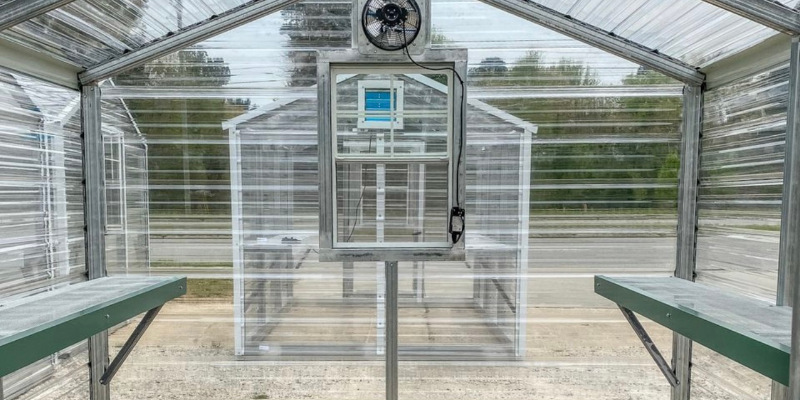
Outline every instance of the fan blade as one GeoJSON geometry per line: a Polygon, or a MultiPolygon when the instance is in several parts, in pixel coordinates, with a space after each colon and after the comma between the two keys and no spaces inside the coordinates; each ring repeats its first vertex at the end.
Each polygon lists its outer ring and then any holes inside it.
{"type": "Polygon", "coordinates": [[[380,21],[376,20],[375,20],[366,25],[366,29],[369,34],[373,37],[377,37],[381,32],[383,27],[383,25],[380,21]]]}

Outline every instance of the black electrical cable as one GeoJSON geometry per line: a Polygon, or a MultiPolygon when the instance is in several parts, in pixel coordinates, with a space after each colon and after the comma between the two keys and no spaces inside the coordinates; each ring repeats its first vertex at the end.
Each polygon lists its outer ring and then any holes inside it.
{"type": "MultiPolygon", "coordinates": [[[[363,200],[365,192],[365,187],[364,185],[361,189],[360,197],[355,207],[353,207],[357,210],[360,206],[363,200]]],[[[345,242],[349,242],[352,236],[357,225],[357,222],[354,222],[352,227],[345,241],[345,242]]],[[[372,146],[372,141],[373,137],[371,134],[370,136],[367,154],[371,154],[372,146]]]]}
{"type": "MultiPolygon", "coordinates": [[[[465,215],[458,189],[459,187],[459,173],[461,165],[461,160],[464,149],[466,135],[464,134],[465,130],[464,124],[460,124],[460,140],[457,157],[457,163],[454,177],[456,190],[456,206],[451,212],[451,217],[450,228],[452,228],[452,217],[460,217],[462,229],[459,233],[451,231],[453,243],[457,243],[460,239],[463,233],[463,228],[465,225],[465,215]]],[[[460,102],[461,112],[465,112],[466,92],[466,86],[465,82],[457,71],[452,67],[433,68],[422,65],[416,62],[412,57],[408,49],[408,43],[406,35],[405,21],[402,28],[404,41],[404,52],[412,64],[420,68],[431,71],[452,71],[459,82],[462,89],[460,102]]],[[[453,118],[455,121],[455,110],[453,110],[453,118]]]]}

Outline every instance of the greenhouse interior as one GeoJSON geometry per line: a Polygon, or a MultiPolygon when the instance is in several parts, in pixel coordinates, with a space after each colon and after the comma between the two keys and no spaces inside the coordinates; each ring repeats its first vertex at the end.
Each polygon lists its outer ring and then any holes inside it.
{"type": "Polygon", "coordinates": [[[800,307],[800,210],[800,1],[783,0],[0,0],[0,299],[0,399],[396,399],[800,400],[800,307]]]}

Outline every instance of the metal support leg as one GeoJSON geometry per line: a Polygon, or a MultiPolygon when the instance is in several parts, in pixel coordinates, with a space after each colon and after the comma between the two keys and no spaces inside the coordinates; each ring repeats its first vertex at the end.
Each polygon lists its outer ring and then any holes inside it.
{"type": "MultiPolygon", "coordinates": [[[[105,157],[101,125],[101,97],[100,88],[96,86],[84,86],[81,93],[82,103],[83,160],[85,192],[85,238],[87,271],[89,279],[96,279],[106,276],[105,237],[104,223],[106,207],[105,194],[105,157]]],[[[107,330],[89,338],[90,400],[107,400],[110,396],[109,387],[100,383],[100,378],[106,370],[108,363],[108,339],[107,330]]]]}
{"type": "Polygon", "coordinates": [[[632,311],[619,305],[620,309],[628,322],[641,341],[647,351],[653,359],[665,377],[672,387],[677,387],[679,383],[673,370],[664,358],[635,315],[632,311]]]}
{"type": "MultiPolygon", "coordinates": [[[[703,107],[703,88],[699,86],[685,86],[683,100],[683,112],[682,137],[679,190],[678,199],[678,220],[676,266],[675,276],[682,279],[694,280],[696,257],[698,180],[700,160],[700,147],[703,107]]],[[[673,351],[672,364],[679,385],[672,387],[671,400],[690,400],[691,374],[692,342],[688,339],[674,332],[673,337],[673,351]]]]}
{"type": "Polygon", "coordinates": [[[788,396],[789,400],[800,400],[800,306],[800,291],[798,287],[800,283],[800,274],[797,270],[800,266],[800,219],[800,203],[800,181],[800,142],[797,137],[800,132],[800,99],[797,92],[800,88],[800,38],[793,36],[791,48],[786,143],[786,152],[784,186],[782,202],[783,207],[781,237],[779,260],[779,302],[793,307],[791,354],[788,396]],[[787,302],[780,301],[783,299],[790,300],[787,302]]]}
{"type": "Polygon", "coordinates": [[[386,304],[385,314],[386,340],[385,362],[386,388],[386,400],[398,400],[398,261],[385,262],[386,290],[385,300],[386,304]]]}
{"type": "Polygon", "coordinates": [[[131,352],[162,308],[160,305],[159,307],[149,310],[134,330],[129,338],[120,350],[118,354],[110,364],[108,368],[100,379],[100,383],[104,385],[109,385],[111,381],[131,352]]]}

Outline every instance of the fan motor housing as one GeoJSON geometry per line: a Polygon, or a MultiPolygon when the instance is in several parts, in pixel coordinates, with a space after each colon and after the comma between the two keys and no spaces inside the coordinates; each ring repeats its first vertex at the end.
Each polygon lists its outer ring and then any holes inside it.
{"type": "MultiPolygon", "coordinates": [[[[353,48],[357,49],[363,55],[403,54],[406,50],[401,49],[397,50],[385,50],[374,45],[367,36],[363,28],[362,19],[365,7],[370,0],[354,0],[354,7],[352,15],[353,39],[353,48]]],[[[416,36],[413,40],[409,37],[410,44],[406,47],[409,54],[414,55],[420,55],[424,53],[426,49],[430,47],[431,29],[431,11],[430,0],[415,0],[420,10],[420,17],[421,21],[419,30],[416,36]]],[[[387,0],[387,11],[391,11],[391,0],[387,0]]],[[[390,14],[387,19],[391,21],[395,16],[390,14]]]]}

